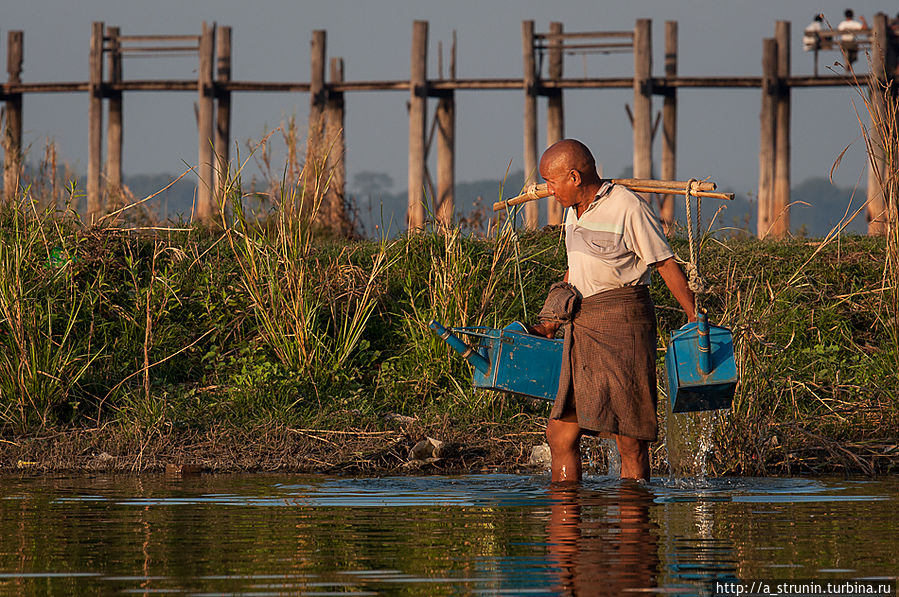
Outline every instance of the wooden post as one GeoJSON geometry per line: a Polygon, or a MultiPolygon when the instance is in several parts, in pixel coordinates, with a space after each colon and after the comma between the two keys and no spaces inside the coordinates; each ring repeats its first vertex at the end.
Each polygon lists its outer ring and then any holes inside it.
{"type": "MultiPolygon", "coordinates": [[[[523,82],[525,95],[524,102],[524,181],[526,185],[537,181],[539,175],[537,157],[537,90],[536,67],[533,49],[534,35],[534,21],[530,20],[522,22],[523,82]]],[[[539,206],[537,202],[530,202],[525,207],[525,224],[528,229],[536,229],[539,222],[539,206]]]]}
{"type": "Polygon", "coordinates": [[[888,216],[886,210],[887,204],[882,183],[889,175],[886,171],[886,164],[884,158],[884,143],[888,141],[881,132],[884,128],[887,115],[885,97],[887,90],[887,22],[886,17],[882,12],[874,16],[872,31],[871,58],[871,75],[869,89],[872,122],[869,131],[867,191],[867,211],[868,235],[886,235],[888,228],[888,216]]]}
{"type": "MultiPolygon", "coordinates": [[[[327,220],[325,224],[337,234],[343,236],[348,236],[352,234],[351,224],[346,210],[345,193],[346,170],[345,163],[345,101],[344,92],[331,89],[327,94],[326,116],[325,118],[326,126],[324,138],[324,147],[327,152],[326,161],[326,171],[327,189],[325,199],[327,220]]],[[[344,82],[344,62],[342,58],[336,57],[330,60],[330,83],[335,84],[344,82]]]]}
{"type": "Polygon", "coordinates": [[[327,101],[327,91],[325,85],[326,51],[326,30],[314,30],[312,36],[310,50],[310,104],[308,122],[307,144],[305,164],[305,175],[307,181],[311,180],[315,188],[321,189],[324,182],[322,177],[325,170],[325,150],[324,146],[325,112],[327,101]]]}
{"type": "Polygon", "coordinates": [[[634,72],[633,89],[634,93],[633,130],[634,147],[633,162],[633,177],[638,178],[651,179],[652,175],[652,87],[651,72],[652,68],[651,31],[651,19],[637,19],[634,35],[634,72]]]}
{"type": "Polygon", "coordinates": [[[101,189],[102,135],[103,122],[102,116],[103,52],[104,22],[92,22],[92,28],[89,63],[89,148],[87,182],[87,220],[92,223],[102,214],[101,189]]]}
{"type": "Polygon", "coordinates": [[[791,70],[790,49],[790,21],[777,21],[775,35],[777,42],[777,92],[775,101],[776,121],[774,192],[771,215],[771,235],[776,238],[785,238],[790,232],[790,185],[791,141],[790,137],[791,121],[791,92],[788,82],[791,70]]]}
{"type": "MultiPolygon", "coordinates": [[[[107,94],[108,100],[109,119],[107,133],[106,193],[107,211],[115,211],[124,205],[122,186],[123,115],[123,96],[122,91],[112,90],[107,94]]],[[[119,27],[108,27],[107,32],[108,44],[108,79],[110,83],[121,83],[123,79],[122,60],[119,37],[120,33],[119,27]]]]}
{"type": "MultiPolygon", "coordinates": [[[[665,89],[663,108],[662,165],[662,180],[676,180],[677,118],[677,94],[676,87],[670,86],[665,89]]],[[[672,79],[677,77],[678,32],[678,25],[676,21],[665,21],[665,74],[666,78],[672,79]]],[[[660,210],[660,217],[667,233],[670,229],[674,221],[674,195],[665,195],[661,197],[660,210]]]]}
{"type": "MultiPolygon", "coordinates": [[[[454,213],[455,137],[455,90],[448,90],[439,99],[437,109],[437,193],[436,215],[438,221],[442,226],[451,227],[454,213]]],[[[449,73],[450,80],[455,80],[456,49],[455,32],[452,46],[449,73]]]]}
{"type": "Polygon", "coordinates": [[[427,100],[427,65],[428,21],[414,21],[413,26],[410,73],[408,190],[408,204],[407,225],[409,232],[423,230],[425,218],[424,192],[425,178],[425,153],[427,129],[426,122],[427,100]]]}
{"type": "MultiPolygon", "coordinates": [[[[547,119],[547,147],[564,138],[564,121],[563,94],[561,89],[553,89],[548,96],[547,119]]],[[[549,46],[549,52],[548,75],[550,80],[558,82],[563,78],[563,53],[562,49],[563,41],[560,37],[551,39],[549,46]]],[[[547,204],[547,220],[549,225],[558,225],[562,223],[562,206],[556,200],[550,200],[547,204]]],[[[551,34],[558,35],[563,34],[563,24],[559,22],[551,22],[549,30],[551,34]]]]}
{"type": "Polygon", "coordinates": [[[198,168],[197,202],[196,217],[205,224],[211,222],[213,214],[214,167],[215,163],[213,148],[215,139],[214,132],[214,97],[213,72],[215,57],[215,24],[210,26],[204,21],[199,47],[198,91],[198,168]]]}
{"type": "MultiPolygon", "coordinates": [[[[223,198],[224,187],[228,178],[230,143],[231,111],[231,91],[219,88],[216,94],[216,113],[215,142],[214,146],[216,163],[215,171],[216,191],[216,200],[221,202],[223,198]]],[[[219,28],[217,43],[217,54],[216,81],[223,84],[231,81],[232,75],[232,51],[231,47],[232,29],[229,25],[219,28]]]]}
{"type": "Polygon", "coordinates": [[[765,238],[770,231],[775,165],[775,142],[776,114],[774,106],[777,83],[777,41],[771,37],[763,41],[762,78],[760,124],[759,170],[757,227],[757,234],[759,238],[765,238]]]}
{"type": "MultiPolygon", "coordinates": [[[[22,168],[22,93],[13,93],[6,96],[6,119],[3,134],[3,144],[5,156],[3,172],[5,198],[9,201],[13,200],[17,194],[22,168]]],[[[20,83],[23,59],[23,31],[9,31],[7,60],[8,82],[14,84],[20,83]]]]}

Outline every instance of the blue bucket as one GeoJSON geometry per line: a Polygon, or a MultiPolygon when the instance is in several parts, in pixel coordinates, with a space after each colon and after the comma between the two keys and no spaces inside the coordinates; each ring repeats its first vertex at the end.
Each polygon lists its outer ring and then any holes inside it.
{"type": "Polygon", "coordinates": [[[447,329],[438,322],[432,321],[428,326],[473,365],[473,385],[477,387],[516,393],[552,402],[556,399],[562,362],[563,340],[547,338],[530,334],[522,323],[515,322],[502,329],[498,329],[479,326],[447,329]],[[475,346],[471,346],[453,334],[454,332],[466,335],[475,340],[475,346]]]}
{"type": "Polygon", "coordinates": [[[700,313],[696,321],[687,324],[672,334],[665,358],[672,412],[679,413],[730,408],[738,380],[734,354],[733,336],[730,329],[709,324],[706,313],[700,313]]]}

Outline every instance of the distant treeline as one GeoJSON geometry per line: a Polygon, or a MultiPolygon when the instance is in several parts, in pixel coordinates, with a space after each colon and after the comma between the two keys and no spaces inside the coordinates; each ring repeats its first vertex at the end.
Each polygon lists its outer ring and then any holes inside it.
{"type": "MultiPolygon", "coordinates": [[[[796,236],[823,237],[842,221],[865,203],[865,188],[855,189],[833,185],[824,177],[812,177],[791,188],[791,231],[796,236]]],[[[358,229],[364,236],[373,237],[378,231],[386,230],[392,235],[405,230],[407,192],[395,192],[395,182],[388,174],[377,172],[358,172],[347,188],[350,207],[358,229]]],[[[492,214],[491,207],[494,201],[517,194],[522,187],[524,177],[522,170],[510,173],[506,179],[485,179],[455,184],[456,219],[466,228],[481,229],[492,214]]],[[[190,220],[196,189],[195,181],[185,177],[142,206],[148,218],[160,221],[190,220]]],[[[756,198],[753,191],[738,189],[724,183],[719,185],[719,190],[734,192],[737,198],[718,214],[714,228],[726,227],[756,235],[756,198]]],[[[176,179],[175,175],[161,173],[124,176],[124,184],[135,199],[139,200],[158,192],[176,179]]],[[[848,233],[865,234],[867,227],[863,211],[845,228],[848,233]]],[[[703,205],[703,216],[706,223],[722,205],[721,201],[707,200],[703,205]]],[[[685,222],[683,202],[679,199],[676,203],[676,219],[685,222]]],[[[625,171],[617,176],[628,177],[631,172],[625,171]]],[[[264,185],[257,190],[264,192],[264,185]]]]}

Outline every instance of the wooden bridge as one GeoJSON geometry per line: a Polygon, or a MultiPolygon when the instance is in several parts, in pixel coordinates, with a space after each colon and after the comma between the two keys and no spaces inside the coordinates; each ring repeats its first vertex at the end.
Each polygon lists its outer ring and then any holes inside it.
{"type": "MultiPolygon", "coordinates": [[[[661,178],[676,179],[677,121],[677,91],[682,88],[752,88],[761,90],[758,234],[782,237],[789,232],[791,88],[885,84],[895,70],[896,54],[885,14],[880,13],[864,41],[869,44],[873,75],[792,76],[789,21],[776,22],[775,37],[763,40],[761,57],[763,72],[761,77],[678,77],[678,24],[666,21],[664,74],[653,75],[651,20],[639,19],[629,31],[565,32],[561,23],[552,23],[547,32],[537,32],[533,21],[522,22],[522,77],[461,79],[455,77],[455,39],[447,77],[427,77],[428,22],[413,22],[410,75],[404,80],[344,81],[343,58],[332,58],[326,80],[326,31],[313,31],[310,49],[311,75],[309,82],[234,81],[231,77],[231,28],[204,24],[200,35],[123,35],[119,28],[96,22],[92,24],[88,82],[22,82],[23,31],[10,31],[8,37],[8,81],[0,86],[0,98],[6,105],[4,188],[7,196],[15,192],[22,170],[22,116],[24,95],[38,93],[87,93],[89,97],[89,151],[87,181],[87,215],[93,220],[122,202],[122,108],[125,91],[183,91],[197,94],[198,151],[196,219],[210,221],[229,158],[232,94],[243,92],[306,92],[310,102],[306,160],[320,165],[331,176],[323,222],[336,227],[347,219],[344,210],[345,93],[364,91],[397,91],[409,93],[408,227],[418,229],[424,225],[426,190],[433,199],[433,214],[447,224],[453,216],[455,163],[455,96],[456,92],[521,89],[524,97],[523,144],[525,179],[534,180],[537,168],[537,101],[547,98],[547,144],[565,137],[563,93],[567,89],[633,89],[633,176],[651,178],[653,135],[659,122],[652,119],[652,97],[663,97],[661,178]],[[123,77],[122,56],[160,55],[196,52],[199,67],[196,80],[128,80],[123,77]],[[562,55],[574,53],[633,53],[634,76],[621,78],[564,78],[562,55]],[[427,167],[427,157],[436,135],[437,151],[436,186],[427,167]],[[107,101],[106,162],[103,168],[103,101],[107,101]],[[429,98],[438,100],[430,129],[427,115],[429,98]]],[[[883,234],[885,202],[875,176],[868,175],[868,233],[883,234]]],[[[660,200],[660,215],[667,223],[673,220],[673,196],[660,200]]],[[[527,205],[524,220],[532,229],[539,222],[538,203],[527,205]]],[[[547,217],[550,224],[561,223],[561,211],[556,202],[549,201],[547,217]]]]}

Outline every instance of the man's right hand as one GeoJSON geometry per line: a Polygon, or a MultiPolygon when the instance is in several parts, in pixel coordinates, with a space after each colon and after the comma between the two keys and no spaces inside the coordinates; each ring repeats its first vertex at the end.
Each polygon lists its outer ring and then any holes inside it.
{"type": "Polygon", "coordinates": [[[561,325],[560,323],[542,322],[528,328],[528,332],[535,335],[544,336],[551,339],[555,337],[556,332],[561,325]]]}

